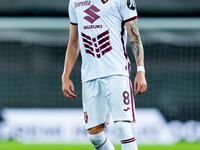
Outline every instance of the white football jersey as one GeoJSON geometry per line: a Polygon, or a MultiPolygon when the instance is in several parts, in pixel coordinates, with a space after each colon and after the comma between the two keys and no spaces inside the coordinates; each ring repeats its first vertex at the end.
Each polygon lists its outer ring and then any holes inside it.
{"type": "Polygon", "coordinates": [[[134,0],[70,0],[69,7],[70,24],[78,25],[78,29],[80,45],[82,60],[82,66],[81,70],[82,78],[82,83],[93,79],[114,75],[122,75],[129,76],[129,71],[130,65],[126,50],[127,31],[125,26],[125,22],[132,20],[137,18],[137,14],[134,0]]]}

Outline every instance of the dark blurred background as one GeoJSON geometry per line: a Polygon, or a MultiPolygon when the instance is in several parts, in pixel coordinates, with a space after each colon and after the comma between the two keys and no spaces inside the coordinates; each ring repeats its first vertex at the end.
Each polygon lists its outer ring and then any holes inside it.
{"type": "MultiPolygon", "coordinates": [[[[80,74],[81,58],[79,57],[71,75],[71,78],[74,83],[78,97],[73,100],[69,100],[63,96],[61,89],[61,78],[68,39],[69,30],[68,13],[68,0],[59,0],[55,1],[49,0],[0,0],[0,95],[0,109],[7,108],[78,108],[82,107],[81,98],[81,79],[80,74]],[[34,23],[36,17],[37,27],[34,23]],[[58,26],[62,24],[64,28],[58,26]],[[64,19],[63,23],[59,22],[64,19]],[[48,20],[44,19],[48,16],[48,20]],[[41,26],[45,24],[45,28],[41,26]]],[[[136,107],[153,108],[158,108],[168,121],[177,119],[182,121],[193,120],[200,120],[200,38],[200,26],[199,22],[200,8],[200,0],[136,0],[139,17],[140,30],[145,51],[145,56],[146,74],[148,85],[148,90],[146,93],[136,97],[136,107]]],[[[136,72],[134,59],[130,49],[130,43],[128,42],[127,48],[132,64],[132,83],[134,78],[136,72]]]]}
{"type": "MultiPolygon", "coordinates": [[[[68,11],[67,9],[69,0],[58,0],[54,1],[50,0],[0,0],[0,15],[3,16],[55,16],[59,17],[62,16],[66,16],[68,15],[68,11]]],[[[140,16],[143,17],[147,17],[145,16],[152,17],[181,17],[194,17],[194,16],[198,17],[200,14],[200,4],[199,0],[147,0],[136,0],[137,8],[140,16]]]]}

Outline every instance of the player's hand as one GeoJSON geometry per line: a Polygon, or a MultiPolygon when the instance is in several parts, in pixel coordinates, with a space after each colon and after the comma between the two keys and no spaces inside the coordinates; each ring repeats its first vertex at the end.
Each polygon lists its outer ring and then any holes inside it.
{"type": "Polygon", "coordinates": [[[72,98],[76,98],[78,96],[74,94],[74,90],[75,92],[74,87],[74,86],[72,82],[69,78],[66,78],[62,77],[62,91],[64,95],[65,96],[72,99],[72,98]]]}
{"type": "Polygon", "coordinates": [[[138,72],[137,73],[137,74],[135,78],[134,85],[134,90],[135,96],[140,95],[138,94],[144,93],[147,89],[147,84],[145,76],[145,72],[140,71],[138,72]]]}

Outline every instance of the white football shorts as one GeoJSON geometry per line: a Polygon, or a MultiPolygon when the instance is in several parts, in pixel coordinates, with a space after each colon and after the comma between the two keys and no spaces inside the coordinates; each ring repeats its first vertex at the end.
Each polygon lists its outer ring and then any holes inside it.
{"type": "Polygon", "coordinates": [[[129,77],[120,75],[112,75],[114,76],[103,77],[105,78],[100,78],[92,80],[82,83],[82,91],[84,118],[84,119],[86,123],[86,129],[90,129],[91,128],[104,123],[107,125],[109,122],[109,117],[111,113],[114,122],[115,121],[128,121],[135,122],[135,107],[132,86],[131,81],[129,77]]]}

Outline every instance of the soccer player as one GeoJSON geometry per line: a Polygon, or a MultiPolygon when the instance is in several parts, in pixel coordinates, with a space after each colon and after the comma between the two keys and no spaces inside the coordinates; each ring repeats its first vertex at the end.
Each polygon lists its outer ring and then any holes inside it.
{"type": "Polygon", "coordinates": [[[70,0],[69,5],[70,28],[68,48],[67,48],[64,69],[62,77],[62,89],[65,96],[69,98],[76,98],[74,86],[69,77],[80,51],[81,51],[82,61],[81,75],[82,77],[82,99],[84,115],[88,137],[96,150],[114,150],[114,147],[104,133],[104,130],[109,121],[109,114],[111,114],[115,124],[116,132],[122,144],[122,150],[138,150],[135,138],[132,131],[131,122],[135,122],[135,114],[134,97],[131,83],[130,72],[130,64],[126,49],[127,31],[131,41],[131,45],[137,66],[137,74],[134,83],[134,92],[135,96],[146,91],[147,87],[144,65],[144,53],[138,27],[138,23],[136,7],[134,0],[70,0]]]}

